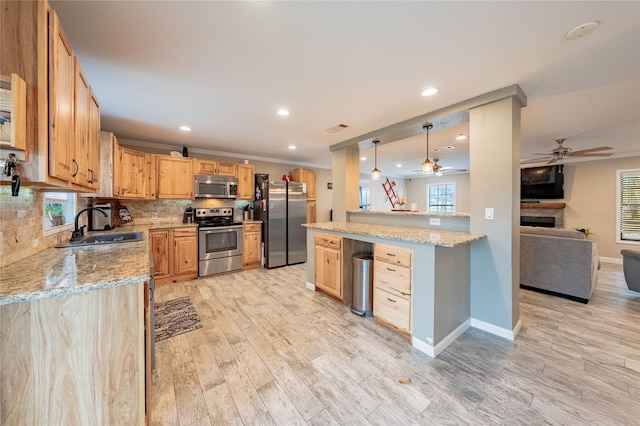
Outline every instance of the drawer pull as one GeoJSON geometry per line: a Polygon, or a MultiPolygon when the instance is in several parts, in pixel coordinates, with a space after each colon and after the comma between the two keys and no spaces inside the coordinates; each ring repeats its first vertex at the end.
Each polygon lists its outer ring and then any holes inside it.
{"type": "Polygon", "coordinates": [[[397,303],[398,302],[389,298],[387,298],[387,300],[393,303],[397,303]]]}
{"type": "Polygon", "coordinates": [[[394,272],[397,270],[393,269],[387,267],[386,269],[389,271],[394,272]]]}
{"type": "Polygon", "coordinates": [[[395,257],[396,255],[392,253],[387,253],[387,255],[391,257],[395,257]]]}

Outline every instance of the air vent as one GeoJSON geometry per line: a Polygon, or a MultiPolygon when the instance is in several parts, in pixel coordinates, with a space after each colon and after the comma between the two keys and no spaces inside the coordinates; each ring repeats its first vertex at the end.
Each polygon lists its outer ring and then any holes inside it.
{"type": "Polygon", "coordinates": [[[336,133],[343,130],[349,126],[345,124],[340,124],[326,130],[326,132],[331,133],[336,133]]]}
{"type": "Polygon", "coordinates": [[[452,150],[456,148],[453,146],[442,146],[444,147],[435,148],[430,151],[434,152],[438,152],[452,150]]]}

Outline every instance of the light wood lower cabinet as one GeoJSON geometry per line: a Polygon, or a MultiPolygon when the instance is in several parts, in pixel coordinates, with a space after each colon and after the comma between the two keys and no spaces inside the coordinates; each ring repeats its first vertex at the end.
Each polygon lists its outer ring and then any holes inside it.
{"type": "Polygon", "coordinates": [[[262,257],[261,252],[261,223],[243,223],[243,270],[259,268],[261,264],[262,257]]]}
{"type": "Polygon", "coordinates": [[[317,202],[315,201],[307,201],[306,220],[307,223],[314,223],[318,220],[316,219],[317,213],[317,202]]]}
{"type": "Polygon", "coordinates": [[[405,335],[410,336],[412,332],[412,325],[411,321],[412,315],[412,264],[413,252],[407,249],[376,243],[374,251],[374,273],[373,277],[374,285],[373,312],[380,322],[405,335]]]}
{"type": "Polygon", "coordinates": [[[143,425],[145,420],[144,282],[131,284],[22,302],[0,306],[0,357],[2,364],[0,372],[0,425],[143,425]]]}
{"type": "Polygon", "coordinates": [[[197,228],[193,227],[187,228],[159,229],[149,231],[150,245],[153,259],[154,271],[154,276],[156,284],[160,284],[172,282],[177,282],[196,279],[198,275],[198,251],[197,228]]]}
{"type": "Polygon", "coordinates": [[[332,234],[314,233],[314,282],[316,290],[326,294],[334,298],[343,303],[347,303],[350,298],[349,290],[351,286],[344,286],[349,283],[344,279],[351,274],[345,274],[348,263],[349,254],[350,252],[348,244],[344,244],[343,238],[332,234]]]}

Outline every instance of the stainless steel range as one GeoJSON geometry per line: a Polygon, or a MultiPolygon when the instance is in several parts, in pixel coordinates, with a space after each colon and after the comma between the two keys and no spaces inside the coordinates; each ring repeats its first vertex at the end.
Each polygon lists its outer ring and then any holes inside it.
{"type": "Polygon", "coordinates": [[[242,269],[243,240],[242,223],[233,221],[233,208],[196,208],[194,221],[199,227],[198,235],[199,277],[229,272],[242,269]]]}

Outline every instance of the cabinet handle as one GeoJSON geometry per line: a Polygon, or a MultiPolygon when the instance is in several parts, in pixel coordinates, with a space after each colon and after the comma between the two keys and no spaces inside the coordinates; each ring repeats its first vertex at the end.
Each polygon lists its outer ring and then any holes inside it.
{"type": "Polygon", "coordinates": [[[387,253],[387,255],[391,257],[395,257],[396,255],[392,253],[387,253]]]}
{"type": "Polygon", "coordinates": [[[397,270],[393,269],[387,267],[386,269],[389,271],[394,272],[397,270]]]}
{"type": "Polygon", "coordinates": [[[393,303],[397,303],[398,302],[389,298],[387,298],[387,300],[393,303]]]}
{"type": "Polygon", "coordinates": [[[337,253],[336,254],[338,262],[340,260],[340,256],[339,252],[337,253]]]}
{"type": "Polygon", "coordinates": [[[72,161],[76,166],[76,171],[72,174],[72,178],[73,177],[75,178],[79,171],[79,166],[76,160],[74,159],[72,159],[72,161]]]}

